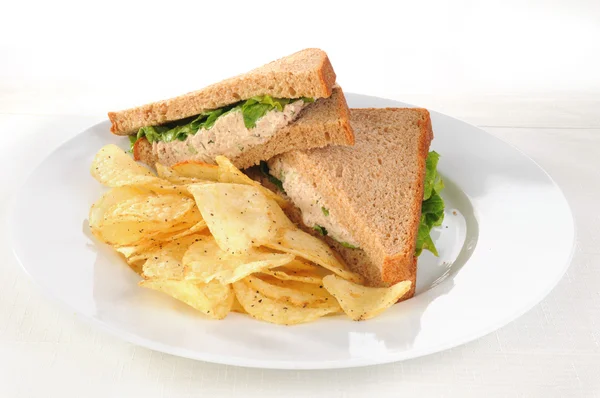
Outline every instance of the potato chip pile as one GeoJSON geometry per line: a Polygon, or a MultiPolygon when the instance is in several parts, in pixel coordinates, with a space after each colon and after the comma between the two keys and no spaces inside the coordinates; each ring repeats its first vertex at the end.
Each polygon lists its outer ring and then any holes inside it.
{"type": "Polygon", "coordinates": [[[247,314],[256,319],[277,324],[291,325],[312,321],[324,316],[344,312],[354,320],[369,319],[393,305],[410,289],[410,282],[401,282],[389,288],[373,288],[362,286],[362,277],[350,271],[336,253],[323,241],[299,229],[287,218],[282,209],[287,205],[286,200],[243,174],[226,157],[216,157],[217,165],[189,162],[178,164],[171,168],[156,164],[157,175],[137,163],[119,147],[109,144],[98,152],[91,166],[92,176],[110,189],[90,209],[89,222],[92,233],[100,240],[110,245],[125,258],[129,265],[145,279],[139,285],[159,291],[185,303],[211,318],[223,319],[232,311],[247,314]]]}

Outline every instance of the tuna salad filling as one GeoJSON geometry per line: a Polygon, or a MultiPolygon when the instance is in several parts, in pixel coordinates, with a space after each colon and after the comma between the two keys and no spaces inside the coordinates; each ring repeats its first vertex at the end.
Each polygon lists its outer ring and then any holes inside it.
{"type": "Polygon", "coordinates": [[[358,248],[359,244],[348,230],[340,224],[338,216],[334,210],[329,207],[323,198],[317,191],[314,186],[301,175],[285,165],[283,162],[276,158],[268,162],[268,166],[262,163],[262,171],[268,174],[270,180],[281,189],[283,190],[290,199],[301,211],[303,223],[307,226],[312,228],[324,236],[329,236],[344,246],[351,248],[358,248]]]}
{"type": "Polygon", "coordinates": [[[194,160],[213,164],[216,156],[221,155],[231,158],[235,158],[250,148],[265,143],[279,130],[295,120],[303,108],[313,100],[309,98],[289,99],[275,99],[269,96],[260,96],[222,108],[209,111],[194,117],[159,126],[152,126],[140,128],[136,136],[132,136],[132,146],[138,140],[145,137],[153,146],[153,152],[157,155],[159,163],[170,166],[183,161],[194,160]]]}

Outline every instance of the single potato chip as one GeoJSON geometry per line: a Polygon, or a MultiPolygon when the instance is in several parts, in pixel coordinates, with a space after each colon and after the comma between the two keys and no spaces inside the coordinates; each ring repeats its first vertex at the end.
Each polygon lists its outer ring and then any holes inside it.
{"type": "Polygon", "coordinates": [[[330,275],[323,278],[323,285],[337,300],[345,313],[352,319],[356,321],[369,319],[374,317],[393,305],[409,291],[411,286],[411,281],[406,281],[400,282],[388,288],[376,288],[359,285],[334,275],[330,275]]]}
{"type": "Polygon", "coordinates": [[[141,260],[139,261],[135,261],[127,262],[130,268],[137,274],[141,276],[143,275],[143,265],[145,264],[145,260],[141,260]]]}
{"type": "Polygon", "coordinates": [[[361,276],[348,270],[346,266],[343,262],[326,243],[315,237],[298,229],[293,229],[285,228],[280,231],[276,240],[265,243],[264,246],[280,251],[293,254],[315,263],[327,269],[345,279],[358,283],[362,283],[363,279],[361,276]]]}
{"type": "Polygon", "coordinates": [[[111,190],[103,195],[97,202],[92,205],[89,216],[89,221],[91,232],[99,239],[108,244],[124,246],[129,245],[133,245],[150,235],[157,233],[166,226],[160,223],[139,221],[134,221],[115,223],[107,223],[107,218],[112,219],[110,212],[112,208],[122,202],[134,198],[144,197],[148,192],[132,187],[119,187],[111,190]]]}
{"type": "Polygon", "coordinates": [[[168,223],[152,223],[137,221],[131,221],[129,222],[122,222],[103,224],[101,230],[105,242],[115,247],[134,247],[143,250],[147,247],[152,246],[163,241],[164,237],[172,236],[173,233],[180,233],[179,227],[176,229],[168,223]]]}
{"type": "Polygon", "coordinates": [[[185,236],[175,240],[161,243],[153,247],[148,251],[144,253],[147,260],[143,266],[143,276],[147,279],[165,279],[182,280],[184,277],[184,268],[182,260],[186,252],[192,244],[206,237],[206,235],[196,235],[185,236]]]}
{"type": "Polygon", "coordinates": [[[128,263],[130,262],[134,262],[140,260],[145,258],[131,258],[137,256],[139,253],[143,251],[144,247],[136,245],[132,245],[130,246],[115,247],[115,250],[121,254],[127,259],[128,263]]]}
{"type": "Polygon", "coordinates": [[[108,209],[121,202],[135,197],[144,194],[144,191],[131,187],[121,187],[112,189],[104,194],[101,198],[92,205],[88,218],[91,231],[94,235],[103,240],[104,240],[100,235],[100,228],[104,220],[104,216],[108,209]]]}
{"type": "MultiPolygon", "coordinates": [[[[154,234],[148,236],[131,245],[118,245],[114,246],[115,250],[123,255],[127,259],[128,263],[147,259],[153,251],[165,244],[185,237],[199,233],[205,233],[206,227],[204,219],[194,224],[184,223],[178,224],[168,231],[154,234]]],[[[195,209],[194,213],[200,217],[200,212],[195,209]]]]}
{"type": "MultiPolygon", "coordinates": [[[[103,212],[100,225],[95,225],[92,229],[95,235],[105,242],[114,246],[138,246],[143,247],[182,232],[182,228],[188,228],[202,220],[201,216],[192,199],[176,195],[157,195],[150,193],[145,193],[120,202],[103,212]],[[154,200],[158,198],[172,198],[172,196],[183,200],[174,202],[170,200],[154,200]]],[[[98,216],[94,213],[93,219],[98,216]]]]}
{"type": "Polygon", "coordinates": [[[183,221],[163,230],[158,234],[148,237],[147,242],[153,245],[160,242],[174,240],[179,238],[185,236],[205,230],[207,228],[206,223],[202,218],[200,213],[196,206],[191,211],[183,217],[183,221]]]}
{"type": "Polygon", "coordinates": [[[247,313],[241,305],[238,300],[237,297],[236,298],[234,293],[234,299],[231,311],[243,314],[247,314],[247,313]]]}
{"type": "Polygon", "coordinates": [[[220,182],[228,183],[232,183],[257,186],[268,198],[277,202],[282,207],[289,205],[288,201],[276,193],[264,187],[257,181],[251,179],[241,171],[234,166],[229,159],[223,156],[217,156],[215,159],[218,165],[218,178],[220,182]]]}
{"type": "Polygon", "coordinates": [[[250,248],[245,252],[238,254],[223,251],[212,236],[205,236],[192,244],[183,257],[183,263],[185,267],[185,279],[206,283],[216,279],[222,283],[227,284],[235,282],[253,273],[287,264],[294,259],[294,255],[273,253],[254,248],[250,248]]]}
{"type": "Polygon", "coordinates": [[[156,167],[157,173],[159,177],[177,185],[187,185],[195,183],[199,183],[204,181],[196,178],[185,177],[178,174],[171,168],[163,165],[157,162],[155,166],[156,167]]]}
{"type": "Polygon", "coordinates": [[[160,232],[149,234],[143,237],[138,241],[129,245],[114,245],[115,250],[123,255],[129,261],[135,261],[146,257],[143,253],[154,250],[160,244],[186,236],[190,235],[197,232],[202,231],[202,229],[192,231],[195,226],[204,222],[200,221],[199,223],[195,224],[182,223],[160,232]]]}
{"type": "Polygon", "coordinates": [[[282,211],[275,203],[264,196],[260,190],[254,186],[235,184],[215,183],[213,184],[194,184],[187,187],[194,197],[197,205],[210,231],[221,248],[225,251],[235,253],[241,253],[252,247],[261,245],[274,239],[279,228],[276,211],[282,211]]]}
{"type": "Polygon", "coordinates": [[[104,223],[135,221],[154,222],[169,222],[173,225],[180,221],[184,221],[184,217],[195,207],[195,203],[193,199],[183,196],[171,194],[167,194],[157,195],[150,193],[148,194],[135,196],[121,201],[108,209],[104,216],[104,223]]]}
{"type": "Polygon", "coordinates": [[[272,269],[265,270],[259,271],[263,274],[268,275],[281,280],[286,281],[295,281],[314,284],[318,285],[322,284],[322,277],[309,272],[303,271],[292,271],[285,268],[287,267],[279,267],[272,269]]]}
{"type": "Polygon", "coordinates": [[[223,285],[217,282],[213,282],[208,284],[197,283],[189,281],[164,280],[160,279],[143,280],[139,284],[140,286],[156,290],[164,293],[178,300],[215,319],[223,319],[231,310],[235,296],[230,285],[223,285]]]}
{"type": "Polygon", "coordinates": [[[333,305],[314,308],[308,306],[303,308],[284,301],[276,301],[254,290],[247,284],[246,279],[233,283],[233,288],[238,301],[247,313],[254,318],[259,320],[276,324],[287,325],[291,325],[309,322],[313,321],[328,314],[335,313],[339,307],[333,305]]]}
{"type": "Polygon", "coordinates": [[[189,195],[187,191],[167,181],[155,176],[151,171],[135,162],[128,154],[116,145],[111,144],[105,146],[99,150],[94,159],[91,166],[91,175],[98,181],[104,185],[111,187],[116,187],[133,186],[140,187],[157,192],[166,193],[170,192],[185,195],[189,195]]]}
{"type": "Polygon", "coordinates": [[[298,258],[297,258],[285,266],[286,269],[293,272],[302,272],[304,271],[316,274],[323,274],[323,276],[329,274],[327,271],[321,272],[325,270],[323,268],[312,263],[298,258]]]}
{"type": "Polygon", "coordinates": [[[177,175],[170,167],[163,165],[159,163],[156,163],[155,166],[157,173],[159,177],[167,180],[172,176],[177,176],[177,175]]]}
{"type": "Polygon", "coordinates": [[[188,162],[184,163],[180,163],[178,167],[179,172],[172,168],[157,163],[156,167],[159,177],[177,185],[185,185],[201,183],[209,183],[216,182],[218,177],[217,172],[217,167],[213,165],[209,165],[202,163],[191,163],[188,162]]]}
{"type": "Polygon", "coordinates": [[[184,275],[182,262],[170,256],[166,255],[156,255],[148,258],[142,267],[142,277],[146,279],[176,280],[184,280],[184,275]]]}
{"type": "Polygon", "coordinates": [[[312,284],[293,281],[284,281],[269,276],[257,274],[256,276],[249,276],[245,280],[250,288],[276,301],[285,301],[297,306],[304,307],[308,306],[315,307],[324,304],[327,306],[338,306],[338,310],[341,310],[335,298],[321,285],[312,284]]]}
{"type": "Polygon", "coordinates": [[[292,229],[296,227],[293,222],[289,219],[280,206],[277,202],[273,200],[274,201],[269,201],[269,207],[268,211],[271,218],[273,222],[277,227],[278,230],[286,228],[292,229]]]}
{"type": "Polygon", "coordinates": [[[219,181],[219,174],[218,167],[214,165],[201,162],[197,161],[184,161],[176,164],[172,166],[172,170],[179,176],[184,177],[208,181],[219,181]]]}
{"type": "MultiPolygon", "coordinates": [[[[203,231],[207,228],[207,223],[203,220],[201,220],[190,226],[186,226],[186,228],[182,230],[177,232],[170,236],[164,238],[165,241],[170,241],[174,240],[203,231]]],[[[199,215],[199,210],[198,213],[199,215]]]]}
{"type": "Polygon", "coordinates": [[[127,153],[117,146],[112,144],[105,146],[98,151],[92,163],[91,170],[92,176],[98,181],[104,185],[111,187],[116,187],[136,185],[149,185],[155,182],[156,177],[149,170],[135,162],[127,153]]]}
{"type": "Polygon", "coordinates": [[[331,274],[331,272],[319,266],[297,259],[283,266],[271,269],[261,271],[261,273],[271,276],[284,281],[293,281],[322,285],[322,278],[327,275],[331,274]]]}

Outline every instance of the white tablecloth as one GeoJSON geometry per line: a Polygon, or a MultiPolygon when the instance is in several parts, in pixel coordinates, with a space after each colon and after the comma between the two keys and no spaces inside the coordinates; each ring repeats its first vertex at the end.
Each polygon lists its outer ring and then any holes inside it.
{"type": "Polygon", "coordinates": [[[598,212],[600,189],[600,10],[598,1],[535,2],[531,1],[478,2],[464,1],[411,2],[393,9],[384,3],[370,2],[341,6],[321,2],[285,3],[250,2],[190,5],[172,1],[155,8],[148,3],[22,2],[9,5],[0,25],[0,284],[0,397],[142,397],[243,396],[247,397],[466,396],[600,396],[600,218],[598,212]],[[105,112],[191,90],[310,45],[327,49],[345,90],[387,97],[428,107],[474,123],[518,147],[544,167],[563,189],[576,217],[578,242],[572,264],[562,280],[543,302],[514,322],[481,339],[448,351],[400,363],[356,369],[321,371],[273,371],[208,364],[162,354],[128,344],[88,325],[67,309],[49,300],[30,282],[12,255],[6,222],[8,198],[40,160],[62,142],[105,117],[105,112]]]}

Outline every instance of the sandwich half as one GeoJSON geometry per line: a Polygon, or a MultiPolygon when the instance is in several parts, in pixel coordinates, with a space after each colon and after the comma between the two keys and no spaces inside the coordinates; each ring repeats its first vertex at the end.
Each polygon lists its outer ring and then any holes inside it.
{"type": "Polygon", "coordinates": [[[135,159],[153,166],[157,162],[167,166],[186,161],[199,161],[212,164],[217,155],[225,155],[239,168],[246,168],[289,150],[303,150],[331,145],[353,145],[354,138],[349,119],[349,112],[343,92],[335,83],[336,76],[326,53],[318,49],[306,49],[243,74],[178,97],[118,112],[110,112],[111,130],[114,134],[130,136],[135,159]]]}
{"type": "Polygon", "coordinates": [[[383,287],[405,280],[411,280],[413,288],[405,298],[413,297],[416,280],[416,259],[423,249],[436,250],[428,233],[433,226],[440,225],[443,217],[443,203],[438,193],[443,186],[436,172],[437,154],[428,152],[433,135],[429,113],[426,109],[403,108],[383,109],[351,109],[351,119],[356,141],[353,147],[330,147],[305,151],[289,151],[270,160],[267,168],[263,163],[263,172],[269,172],[268,180],[278,186],[295,205],[288,210],[288,215],[306,230],[321,236],[342,256],[352,270],[363,275],[369,285],[383,287]]]}

